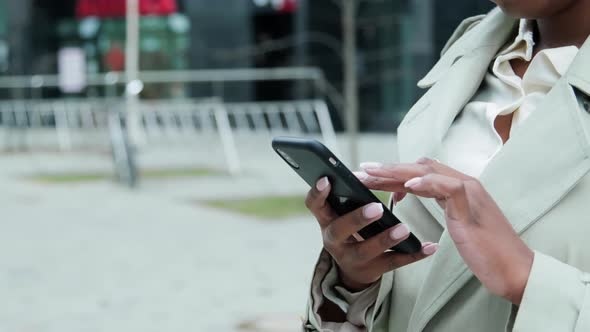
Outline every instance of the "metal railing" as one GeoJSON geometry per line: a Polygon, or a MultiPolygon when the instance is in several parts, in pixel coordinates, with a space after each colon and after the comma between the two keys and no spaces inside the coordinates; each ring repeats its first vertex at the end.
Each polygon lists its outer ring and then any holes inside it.
{"type": "Polygon", "coordinates": [[[227,103],[225,105],[230,123],[236,134],[258,132],[264,132],[270,137],[278,135],[291,135],[295,136],[300,135],[319,135],[326,145],[338,153],[335,133],[328,108],[325,102],[321,100],[299,100],[301,101],[278,102],[227,103]]]}
{"type": "MultiPolygon", "coordinates": [[[[239,155],[239,145],[234,137],[245,133],[249,134],[278,135],[319,135],[327,145],[337,152],[336,137],[326,102],[319,100],[305,100],[286,102],[267,102],[223,103],[217,99],[207,100],[165,100],[143,101],[138,104],[138,112],[140,127],[146,138],[148,144],[157,145],[181,144],[188,142],[201,142],[205,151],[219,144],[222,148],[228,171],[232,174],[240,173],[240,159],[248,157],[239,155]],[[219,143],[212,141],[212,137],[217,137],[219,143]]],[[[0,101],[0,130],[4,135],[0,136],[0,144],[5,150],[21,148],[34,149],[36,145],[41,144],[45,146],[53,144],[61,151],[69,151],[76,148],[105,147],[112,143],[113,123],[112,114],[120,115],[125,123],[125,101],[121,99],[98,99],[19,100],[0,101]]],[[[121,129],[114,131],[120,136],[121,129]]]]}
{"type": "MultiPolygon", "coordinates": [[[[8,90],[9,99],[0,100],[0,147],[7,149],[30,149],[39,144],[56,147],[62,151],[92,147],[110,147],[113,152],[119,151],[113,142],[127,142],[128,129],[139,130],[148,144],[177,144],[198,142],[206,154],[209,146],[220,146],[229,172],[234,175],[240,172],[240,159],[248,156],[240,156],[238,144],[233,136],[244,133],[260,133],[271,136],[280,134],[297,135],[320,135],[328,146],[337,151],[335,134],[328,107],[324,99],[333,100],[332,104],[341,107],[341,97],[337,94],[328,95],[329,86],[320,70],[315,68],[276,68],[270,69],[210,70],[188,71],[155,71],[141,72],[138,77],[144,85],[157,84],[171,85],[178,83],[211,85],[216,96],[208,99],[175,98],[165,99],[144,99],[136,102],[132,113],[128,111],[125,97],[118,96],[127,83],[123,73],[110,73],[88,76],[87,81],[86,97],[51,99],[43,99],[43,89],[59,87],[59,77],[55,75],[24,77],[0,77],[0,90],[8,90]],[[289,101],[226,103],[222,98],[226,84],[233,82],[274,81],[309,81],[315,90],[313,99],[289,101]],[[96,88],[102,88],[103,96],[96,97],[96,88]]],[[[123,157],[132,161],[133,155],[123,157]]],[[[128,153],[129,146],[125,145],[128,153]]]]}
{"type": "MultiPolygon", "coordinates": [[[[263,81],[306,81],[310,82],[314,92],[314,98],[325,99],[334,106],[339,116],[343,117],[343,98],[336,88],[326,79],[323,73],[319,68],[311,67],[279,67],[277,68],[256,68],[168,71],[143,71],[139,73],[138,79],[147,85],[151,84],[174,83],[184,83],[208,85],[213,92],[212,96],[224,99],[227,83],[263,81]]],[[[20,99],[28,98],[37,99],[43,95],[43,89],[50,88],[60,88],[60,79],[58,75],[34,75],[32,76],[0,76],[0,90],[9,90],[9,98],[20,99]]],[[[91,88],[105,87],[104,94],[100,97],[117,98],[117,87],[125,86],[126,82],[125,72],[109,72],[98,74],[89,74],[86,79],[87,93],[89,97],[96,97],[98,93],[91,88]]]]}

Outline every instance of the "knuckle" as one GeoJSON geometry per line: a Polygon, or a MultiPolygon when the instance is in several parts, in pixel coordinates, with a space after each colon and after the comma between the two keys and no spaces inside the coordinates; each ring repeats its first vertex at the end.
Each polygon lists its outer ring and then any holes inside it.
{"type": "Polygon", "coordinates": [[[418,164],[427,165],[433,162],[433,160],[429,158],[425,157],[422,157],[417,160],[417,162],[418,164]]]}
{"type": "Polygon", "coordinates": [[[305,206],[310,210],[316,210],[321,207],[322,203],[321,199],[317,192],[316,193],[313,189],[309,191],[305,200],[305,206]]]}
{"type": "Polygon", "coordinates": [[[436,163],[437,162],[432,159],[424,157],[419,159],[418,164],[419,164],[423,165],[426,171],[430,173],[434,171],[435,169],[436,163]]]}
{"type": "Polygon", "coordinates": [[[311,211],[313,199],[313,195],[311,191],[309,191],[307,195],[305,200],[305,204],[306,208],[310,209],[311,211]]]}
{"type": "Polygon", "coordinates": [[[469,178],[464,181],[463,180],[464,188],[470,188],[479,189],[483,188],[480,181],[478,179],[471,177],[469,177],[469,178]]]}
{"type": "Polygon", "coordinates": [[[454,194],[458,194],[464,191],[465,191],[465,182],[463,181],[457,181],[452,185],[451,189],[451,193],[454,194]]]}
{"type": "Polygon", "coordinates": [[[323,233],[323,236],[324,244],[331,244],[335,242],[336,236],[333,226],[329,226],[327,227],[326,227],[323,233]]]}
{"type": "Polygon", "coordinates": [[[434,165],[427,165],[426,168],[427,166],[427,171],[429,174],[436,173],[436,169],[435,169],[434,165]]]}

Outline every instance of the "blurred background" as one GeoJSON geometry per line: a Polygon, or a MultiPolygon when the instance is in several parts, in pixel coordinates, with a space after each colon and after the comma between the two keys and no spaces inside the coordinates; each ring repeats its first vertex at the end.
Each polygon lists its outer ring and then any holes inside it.
{"type": "Polygon", "coordinates": [[[317,225],[302,203],[308,187],[272,151],[269,140],[276,135],[312,137],[323,141],[354,170],[359,161],[391,161],[396,153],[395,129],[407,111],[422,93],[415,83],[434,63],[446,41],[462,18],[486,12],[493,7],[488,0],[457,0],[452,3],[427,0],[0,0],[0,295],[0,331],[297,331],[306,304],[312,269],[322,244],[317,225]]]}

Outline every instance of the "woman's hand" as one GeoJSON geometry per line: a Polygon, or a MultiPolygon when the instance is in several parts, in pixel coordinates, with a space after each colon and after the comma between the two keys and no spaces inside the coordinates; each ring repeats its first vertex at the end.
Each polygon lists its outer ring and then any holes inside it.
{"type": "Polygon", "coordinates": [[[367,176],[359,176],[364,184],[371,189],[411,193],[423,197],[434,198],[445,211],[446,227],[460,254],[473,273],[492,293],[505,298],[515,304],[520,304],[532,265],[534,253],[520,238],[494,201],[477,179],[468,176],[438,162],[427,159],[422,159],[414,164],[381,165],[374,163],[363,164],[367,176]]]}
{"type": "Polygon", "coordinates": [[[403,224],[398,225],[364,241],[357,242],[353,237],[355,233],[371,223],[381,218],[383,211],[382,205],[378,203],[369,204],[343,216],[338,217],[326,201],[331,188],[328,180],[325,176],[319,180],[316,185],[309,192],[306,199],[306,205],[316,218],[321,228],[324,247],[333,258],[339,267],[339,275],[344,286],[353,291],[363,290],[378,280],[385,273],[411,263],[415,262],[433,254],[437,248],[437,244],[429,243],[424,243],[421,252],[411,255],[385,251],[408,238],[410,232],[407,226],[403,224]]]}

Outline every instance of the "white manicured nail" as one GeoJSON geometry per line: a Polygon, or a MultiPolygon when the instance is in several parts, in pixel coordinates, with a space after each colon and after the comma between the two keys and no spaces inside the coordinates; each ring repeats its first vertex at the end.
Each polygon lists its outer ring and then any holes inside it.
{"type": "Polygon", "coordinates": [[[381,215],[383,211],[383,206],[379,203],[373,203],[366,205],[363,209],[363,216],[367,219],[372,219],[377,217],[381,215]]]}
{"type": "Polygon", "coordinates": [[[319,192],[323,191],[328,187],[329,183],[329,181],[327,177],[323,177],[316,183],[316,187],[319,192]]]}
{"type": "Polygon", "coordinates": [[[360,180],[363,180],[367,178],[368,176],[368,174],[366,172],[362,171],[356,171],[352,173],[360,180]]]}
{"type": "Polygon", "coordinates": [[[408,226],[404,224],[400,224],[402,225],[397,226],[391,231],[390,235],[393,240],[399,240],[403,238],[408,235],[410,231],[409,230],[408,226]]]}
{"type": "Polygon", "coordinates": [[[406,188],[410,188],[419,184],[422,182],[422,177],[415,177],[417,178],[413,178],[407,181],[404,185],[406,188]]]}
{"type": "Polygon", "coordinates": [[[364,162],[360,164],[360,167],[363,169],[373,169],[380,168],[384,165],[382,163],[376,162],[364,162]]]}
{"type": "Polygon", "coordinates": [[[435,253],[438,249],[438,244],[434,243],[435,244],[432,244],[425,246],[422,250],[425,255],[429,256],[435,253]]]}

